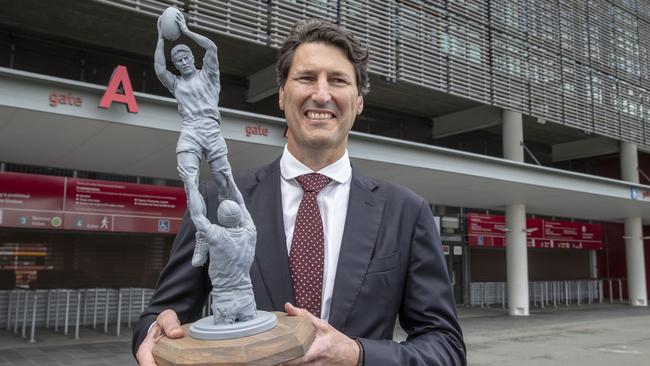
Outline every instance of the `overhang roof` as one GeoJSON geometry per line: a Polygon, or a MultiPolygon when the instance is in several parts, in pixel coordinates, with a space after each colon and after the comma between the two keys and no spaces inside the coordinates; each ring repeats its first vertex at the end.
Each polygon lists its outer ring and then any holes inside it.
{"type": "MultiPolygon", "coordinates": [[[[129,175],[176,179],[175,160],[175,146],[180,125],[175,99],[136,93],[140,110],[137,114],[128,113],[122,105],[114,104],[109,110],[97,108],[105,87],[8,69],[0,67],[0,161],[129,175]],[[51,92],[83,98],[81,107],[66,105],[50,106],[49,99],[51,92]]],[[[491,209],[503,209],[505,205],[516,203],[525,204],[528,213],[593,220],[619,221],[626,217],[641,216],[645,224],[650,224],[650,201],[643,200],[644,192],[650,193],[650,186],[630,183],[437,147],[353,132],[350,137],[349,150],[353,163],[368,175],[407,186],[434,204],[491,209]],[[640,195],[633,198],[633,191],[640,195]]],[[[285,143],[285,122],[281,119],[222,108],[222,126],[230,151],[229,156],[234,169],[251,168],[271,161],[279,156],[285,143]],[[266,133],[254,134],[253,127],[266,133]]],[[[207,169],[203,169],[203,176],[207,177],[207,169]]]]}

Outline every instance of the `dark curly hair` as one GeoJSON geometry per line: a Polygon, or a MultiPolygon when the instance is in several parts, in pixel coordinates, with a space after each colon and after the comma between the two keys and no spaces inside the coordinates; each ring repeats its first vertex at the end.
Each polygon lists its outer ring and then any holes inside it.
{"type": "Polygon", "coordinates": [[[315,43],[320,42],[332,45],[341,49],[346,54],[348,59],[353,65],[355,72],[358,91],[359,95],[363,96],[369,91],[369,80],[367,71],[369,56],[368,50],[348,31],[330,21],[321,19],[313,18],[296,23],[283,43],[280,50],[278,61],[276,67],[278,84],[281,88],[286,82],[296,49],[303,43],[315,43]]]}

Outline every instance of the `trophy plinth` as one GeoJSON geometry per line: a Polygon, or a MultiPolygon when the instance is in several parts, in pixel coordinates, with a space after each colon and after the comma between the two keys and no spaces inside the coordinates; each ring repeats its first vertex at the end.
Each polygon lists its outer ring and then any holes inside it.
{"type": "Polygon", "coordinates": [[[275,365],[304,355],[315,338],[315,330],[311,324],[306,318],[298,316],[289,316],[284,313],[276,312],[278,324],[269,331],[245,337],[225,340],[199,340],[189,336],[189,324],[182,326],[185,333],[184,338],[174,339],[164,337],[157,343],[153,351],[154,357],[158,366],[194,365],[275,365]]]}

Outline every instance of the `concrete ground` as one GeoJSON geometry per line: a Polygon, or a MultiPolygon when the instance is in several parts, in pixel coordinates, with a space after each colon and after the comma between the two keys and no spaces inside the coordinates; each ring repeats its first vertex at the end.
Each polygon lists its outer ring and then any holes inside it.
{"type": "MultiPolygon", "coordinates": [[[[459,308],[459,313],[468,348],[469,365],[568,365],[585,366],[614,365],[619,366],[650,365],[650,308],[635,308],[618,304],[594,305],[539,309],[532,308],[530,317],[509,317],[504,309],[459,308]]],[[[24,339],[4,330],[0,330],[0,366],[47,365],[93,366],[106,365],[135,365],[130,350],[130,330],[125,328],[121,337],[83,328],[79,340],[50,331],[39,329],[36,343],[30,344],[24,339]]],[[[406,336],[399,328],[395,333],[395,340],[403,340],[406,336]]]]}

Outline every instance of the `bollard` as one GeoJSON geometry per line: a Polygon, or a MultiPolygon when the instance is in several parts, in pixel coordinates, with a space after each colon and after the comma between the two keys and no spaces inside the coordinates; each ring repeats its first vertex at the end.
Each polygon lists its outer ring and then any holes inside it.
{"type": "Polygon", "coordinates": [[[26,332],[27,314],[28,308],[29,302],[28,304],[29,296],[29,291],[25,291],[24,308],[23,314],[22,329],[21,337],[26,339],[26,332]]]}
{"type": "Polygon", "coordinates": [[[80,314],[81,296],[81,290],[77,290],[77,309],[76,314],[75,331],[75,335],[74,339],[77,340],[79,339],[80,314]]]}
{"type": "Polygon", "coordinates": [[[141,306],[140,313],[142,314],[144,312],[145,302],[145,290],[143,287],[141,295],[141,306]]]}
{"type": "Polygon", "coordinates": [[[87,323],[87,318],[88,298],[88,293],[89,289],[84,289],[83,296],[84,300],[83,303],[84,303],[83,310],[84,308],[83,313],[82,324],[86,325],[87,323]]]}
{"type": "Polygon", "coordinates": [[[18,291],[16,294],[16,303],[14,325],[14,334],[17,334],[18,332],[18,328],[20,300],[20,294],[18,291]]]}
{"type": "Polygon", "coordinates": [[[70,293],[70,289],[66,290],[66,302],[65,309],[64,328],[64,335],[68,335],[69,317],[70,294],[70,293]]]}
{"type": "Polygon", "coordinates": [[[623,298],[622,293],[623,295],[622,288],[622,280],[620,279],[616,280],[618,281],[619,287],[619,300],[622,304],[623,301],[623,298]]]}
{"type": "Polygon", "coordinates": [[[55,325],[54,330],[57,331],[58,331],[59,316],[60,296],[60,289],[56,289],[56,297],[55,316],[55,325]]]}
{"type": "Polygon", "coordinates": [[[603,302],[603,282],[602,280],[598,280],[598,287],[599,299],[599,303],[602,304],[603,302]]]}
{"type": "Polygon", "coordinates": [[[106,289],[105,302],[105,309],[104,328],[104,333],[107,333],[108,331],[108,323],[109,303],[109,289],[106,289]]]}
{"type": "Polygon", "coordinates": [[[581,304],[581,296],[580,281],[576,281],[577,299],[577,305],[580,306],[581,304]]]}
{"type": "Polygon", "coordinates": [[[127,327],[131,328],[132,306],[133,292],[133,288],[129,288],[128,307],[127,327]]]}
{"type": "Polygon", "coordinates": [[[122,297],[122,293],[121,289],[118,289],[118,294],[117,313],[117,317],[116,332],[116,336],[120,336],[121,324],[121,309],[122,297]]]}
{"type": "Polygon", "coordinates": [[[6,329],[8,332],[11,328],[11,321],[12,305],[12,301],[14,290],[10,290],[8,296],[8,307],[7,318],[6,329]]]}
{"type": "Polygon", "coordinates": [[[94,300],[93,319],[93,329],[96,329],[97,320],[97,316],[98,298],[98,288],[95,288],[94,291],[95,297],[94,295],[94,300]]]}
{"type": "Polygon", "coordinates": [[[45,328],[49,330],[50,316],[51,296],[52,291],[51,289],[47,291],[47,295],[46,308],[46,313],[45,328]]]}
{"type": "Polygon", "coordinates": [[[29,343],[35,343],[35,325],[36,321],[37,305],[38,296],[37,298],[37,293],[35,290],[33,298],[34,302],[33,306],[32,317],[31,327],[30,338],[29,343]]]}

